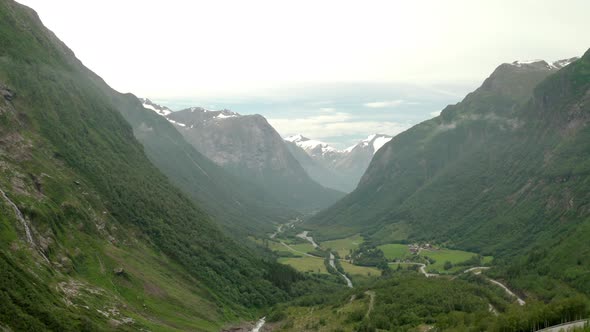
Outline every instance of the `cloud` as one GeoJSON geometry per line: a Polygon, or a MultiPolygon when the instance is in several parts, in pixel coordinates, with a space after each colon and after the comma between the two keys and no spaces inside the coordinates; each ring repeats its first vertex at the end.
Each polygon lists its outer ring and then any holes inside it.
{"type": "Polygon", "coordinates": [[[338,146],[342,144],[342,140],[337,138],[354,136],[361,137],[365,137],[373,133],[380,133],[384,134],[395,135],[409,128],[409,124],[402,123],[391,121],[383,121],[369,120],[356,117],[351,114],[342,112],[334,112],[327,114],[317,115],[298,118],[269,118],[268,121],[283,137],[299,133],[310,138],[326,141],[328,143],[338,146]]]}
{"type": "Polygon", "coordinates": [[[436,117],[440,115],[441,113],[441,111],[436,111],[428,113],[433,117],[436,117]]]}
{"type": "Polygon", "coordinates": [[[371,102],[363,104],[365,107],[372,108],[381,108],[392,107],[396,107],[404,103],[404,100],[399,99],[401,100],[383,101],[379,101],[371,102]]]}

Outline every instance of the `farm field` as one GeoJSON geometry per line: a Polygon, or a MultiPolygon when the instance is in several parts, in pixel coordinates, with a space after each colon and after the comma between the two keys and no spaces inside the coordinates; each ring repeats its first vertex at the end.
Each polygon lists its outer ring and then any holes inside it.
{"type": "Polygon", "coordinates": [[[409,250],[407,245],[403,244],[385,244],[387,245],[382,245],[378,247],[378,248],[382,250],[385,256],[388,260],[403,259],[410,256],[411,254],[409,250]]]}
{"type": "Polygon", "coordinates": [[[278,261],[283,264],[289,265],[301,272],[319,273],[328,274],[328,272],[324,264],[324,260],[320,258],[305,256],[304,257],[288,258],[280,258],[278,261]]]}
{"type": "Polygon", "coordinates": [[[349,274],[353,277],[355,276],[376,277],[381,275],[381,270],[378,269],[373,267],[367,267],[354,265],[344,261],[340,261],[341,264],[345,272],[349,274]]]}
{"type": "Polygon", "coordinates": [[[353,236],[341,239],[322,242],[321,245],[324,248],[330,248],[333,250],[338,252],[339,257],[343,259],[345,256],[349,255],[350,251],[355,249],[364,242],[363,238],[359,235],[355,235],[353,236]]]}
{"type": "MultiPolygon", "coordinates": [[[[458,250],[444,249],[439,250],[422,250],[420,255],[429,257],[435,260],[436,262],[427,266],[426,270],[429,272],[437,271],[440,273],[453,273],[466,268],[465,266],[458,267],[454,266],[450,269],[446,271],[444,269],[444,264],[448,261],[455,265],[455,264],[464,262],[470,259],[477,254],[469,252],[458,250]]],[[[483,262],[487,263],[491,262],[492,258],[491,256],[485,256],[483,262]]]]}

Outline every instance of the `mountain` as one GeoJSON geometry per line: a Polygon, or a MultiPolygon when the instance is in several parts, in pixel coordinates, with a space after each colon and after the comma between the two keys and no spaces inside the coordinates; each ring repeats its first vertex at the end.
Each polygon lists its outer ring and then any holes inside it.
{"type": "Polygon", "coordinates": [[[339,192],[323,187],[311,179],[289,151],[285,143],[275,129],[269,125],[265,118],[259,115],[242,115],[228,110],[214,111],[196,107],[187,109],[169,114],[166,117],[193,147],[233,175],[263,189],[282,204],[288,207],[302,211],[312,211],[326,207],[333,203],[343,195],[339,192]]]}
{"type": "Polygon", "coordinates": [[[357,179],[354,188],[356,188],[358,181],[364,173],[372,160],[374,155],[381,147],[392,139],[392,136],[380,134],[374,134],[361,141],[357,144],[346,149],[343,157],[335,163],[334,168],[340,172],[350,178],[357,179]]]}
{"type": "Polygon", "coordinates": [[[146,98],[139,98],[139,100],[144,108],[151,110],[162,116],[165,116],[173,112],[172,111],[172,110],[164,106],[159,105],[146,98]]]}
{"type": "Polygon", "coordinates": [[[338,150],[323,142],[307,138],[299,134],[284,138],[291,152],[312,178],[324,186],[347,192],[354,190],[360,178],[367,168],[374,154],[386,143],[393,137],[381,134],[374,134],[354,145],[344,150],[338,150]]]}
{"type": "Polygon", "coordinates": [[[147,99],[138,99],[132,95],[111,94],[111,100],[132,127],[135,137],[141,142],[148,157],[169,179],[197,202],[230,232],[243,238],[247,234],[260,234],[274,230],[276,223],[282,223],[296,216],[297,212],[288,208],[258,186],[234,176],[205,157],[191,145],[184,138],[164,116],[171,113],[169,109],[154,103],[147,99]]]}
{"type": "MultiPolygon", "coordinates": [[[[34,11],[13,1],[0,1],[0,302],[0,329],[18,331],[169,330],[196,330],[219,331],[226,322],[254,318],[257,309],[290,298],[297,287],[290,286],[306,278],[283,266],[258,256],[222,233],[205,211],[178,189],[150,161],[144,152],[154,146],[136,141],[131,125],[125,121],[119,103],[125,101],[136,105],[139,111],[149,114],[137,99],[115,92],[99,77],[86,68],[56,36],[45,28],[34,11]]],[[[148,120],[158,121],[164,119],[154,114],[148,120]]],[[[129,111],[128,117],[139,113],[129,111]]]]}
{"type": "Polygon", "coordinates": [[[362,232],[376,241],[431,241],[493,255],[506,264],[504,277],[523,288],[533,289],[544,296],[559,296],[557,280],[586,293],[590,288],[590,272],[586,254],[590,251],[586,238],[590,234],[589,185],[590,117],[590,50],[580,59],[565,66],[566,61],[551,65],[544,61],[520,62],[500,65],[482,85],[459,103],[445,108],[440,116],[417,125],[394,138],[377,152],[356,190],[333,206],[308,220],[308,226],[324,237],[333,237],[362,232]]]}

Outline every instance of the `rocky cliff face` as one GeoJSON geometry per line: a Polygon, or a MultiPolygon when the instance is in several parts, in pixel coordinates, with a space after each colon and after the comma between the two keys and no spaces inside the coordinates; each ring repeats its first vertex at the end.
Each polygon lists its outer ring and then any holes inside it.
{"type": "Polygon", "coordinates": [[[293,156],[285,143],[273,127],[269,125],[265,118],[259,115],[243,115],[227,110],[215,111],[197,107],[193,107],[166,115],[168,120],[172,122],[189,143],[210,159],[235,175],[256,183],[275,195],[283,202],[294,208],[306,210],[313,210],[324,207],[336,201],[342,195],[333,190],[324,188],[310,178],[300,164],[293,156]]]}

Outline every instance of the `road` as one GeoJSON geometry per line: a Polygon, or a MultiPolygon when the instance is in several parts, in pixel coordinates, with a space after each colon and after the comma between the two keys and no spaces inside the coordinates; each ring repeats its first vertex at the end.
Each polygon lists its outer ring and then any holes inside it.
{"type": "Polygon", "coordinates": [[[365,316],[365,318],[369,318],[370,314],[372,311],[374,307],[375,299],[375,292],[371,291],[367,291],[364,293],[370,297],[369,307],[365,316]]]}
{"type": "MultiPolygon", "coordinates": [[[[485,277],[487,280],[496,285],[502,288],[506,293],[515,298],[518,304],[522,306],[526,304],[526,302],[521,298],[514,293],[506,286],[498,281],[485,277]]],[[[486,270],[491,268],[489,267],[472,267],[472,268],[465,270],[464,273],[475,272],[473,273],[477,275],[481,274],[482,270],[486,270]]]]}
{"type": "Polygon", "coordinates": [[[412,262],[406,263],[392,262],[387,264],[392,265],[399,264],[412,265],[416,265],[420,266],[419,271],[422,274],[426,277],[428,278],[431,277],[437,277],[440,275],[426,272],[425,267],[426,269],[426,265],[422,263],[414,263],[412,262]]]}
{"type": "Polygon", "coordinates": [[[505,290],[505,292],[515,298],[516,298],[517,303],[522,306],[526,304],[526,302],[515,294],[503,284],[495,280],[489,278],[485,278],[489,281],[499,286],[505,290]]]}
{"type": "Polygon", "coordinates": [[[297,250],[285,243],[286,242],[280,241],[280,243],[291,251],[292,251],[299,254],[310,257],[319,258],[319,257],[303,252],[297,250]]]}
{"type": "Polygon", "coordinates": [[[570,331],[574,329],[575,328],[581,328],[590,324],[590,320],[588,319],[583,319],[585,320],[580,320],[572,322],[562,324],[539,330],[536,332],[549,332],[570,331]]]}

